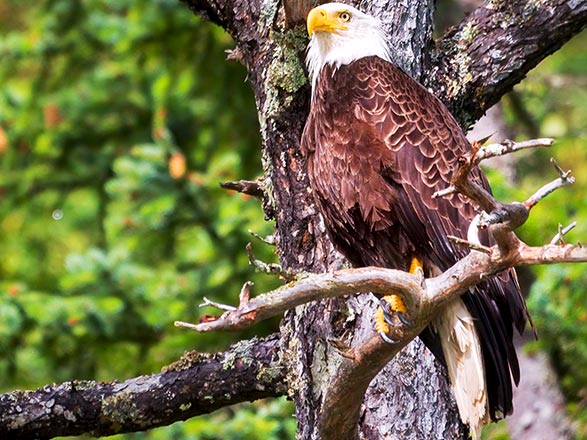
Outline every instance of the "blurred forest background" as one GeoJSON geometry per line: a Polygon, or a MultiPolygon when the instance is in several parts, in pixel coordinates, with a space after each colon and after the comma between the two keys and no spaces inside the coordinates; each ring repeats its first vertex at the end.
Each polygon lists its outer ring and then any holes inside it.
{"type": "MultiPolygon", "coordinates": [[[[76,379],[114,380],[156,372],[188,350],[221,351],[232,342],[277,331],[277,319],[243,333],[200,335],[173,327],[173,320],[197,321],[207,310],[197,308],[204,296],[233,304],[244,280],[254,280],[257,293],[276,286],[279,281],[250,269],[244,245],[252,240],[256,258],[275,262],[274,249],[250,236],[249,231],[268,236],[273,231],[256,200],[222,190],[218,184],[224,180],[253,179],[262,173],[257,115],[244,67],[224,59],[233,42],[222,30],[195,17],[179,0],[2,0],[0,12],[0,392],[38,387],[48,383],[76,379]]],[[[554,149],[525,153],[509,159],[513,176],[494,169],[487,171],[494,190],[503,201],[523,200],[542,184],[557,176],[548,159],[554,155],[563,168],[573,168],[577,185],[556,193],[539,204],[521,234],[529,244],[549,243],[559,224],[578,220],[578,226],[566,237],[570,242],[587,241],[587,37],[585,31],[542,64],[501,103],[507,131],[517,139],[548,135],[558,139],[554,149]]],[[[530,349],[546,351],[552,358],[580,438],[587,438],[587,277],[584,264],[533,268],[529,304],[541,337],[530,349]]],[[[294,439],[293,406],[283,398],[238,406],[150,432],[112,437],[122,439],[294,439]]],[[[448,23],[460,19],[445,8],[448,23]]]]}

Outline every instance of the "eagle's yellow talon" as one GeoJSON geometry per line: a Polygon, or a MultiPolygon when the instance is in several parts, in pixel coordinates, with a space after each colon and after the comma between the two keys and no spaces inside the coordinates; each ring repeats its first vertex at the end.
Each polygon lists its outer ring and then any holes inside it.
{"type": "Polygon", "coordinates": [[[389,305],[391,312],[400,313],[406,313],[407,309],[404,302],[400,296],[393,294],[384,296],[380,299],[386,301],[389,305]]]}
{"type": "Polygon", "coordinates": [[[413,275],[418,277],[420,284],[423,284],[425,277],[422,263],[419,259],[415,258],[413,258],[410,266],[409,273],[413,275]]]}
{"type": "Polygon", "coordinates": [[[374,320],[375,322],[374,327],[375,325],[375,330],[380,334],[387,334],[390,332],[391,328],[389,324],[385,321],[385,318],[383,310],[381,306],[379,306],[376,311],[374,320]]]}
{"type": "Polygon", "coordinates": [[[374,320],[375,322],[375,329],[384,340],[389,343],[395,342],[387,336],[391,332],[391,328],[395,326],[392,320],[392,314],[396,314],[400,321],[404,324],[409,325],[409,323],[403,316],[407,309],[402,299],[398,295],[393,294],[382,297],[380,300],[380,305],[376,311],[374,320]]]}

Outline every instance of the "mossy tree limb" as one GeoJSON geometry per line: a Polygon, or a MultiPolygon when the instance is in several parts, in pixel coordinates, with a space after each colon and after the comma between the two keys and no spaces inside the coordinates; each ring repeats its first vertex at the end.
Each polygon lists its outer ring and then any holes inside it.
{"type": "Polygon", "coordinates": [[[193,352],[187,352],[180,360],[163,368],[162,373],[137,377],[121,382],[72,381],[59,384],[47,385],[34,391],[16,391],[0,395],[0,438],[13,439],[35,439],[86,434],[99,437],[126,432],[143,431],[210,412],[232,404],[285,394],[284,371],[279,361],[279,337],[274,335],[263,339],[242,341],[230,347],[227,351],[213,354],[193,352]]]}
{"type": "Polygon", "coordinates": [[[529,71],[587,26],[587,0],[526,0],[506,1],[486,0],[440,40],[437,48],[431,52],[426,69],[428,73],[423,80],[448,106],[466,128],[477,120],[506,93],[522,80],[529,71]]]}

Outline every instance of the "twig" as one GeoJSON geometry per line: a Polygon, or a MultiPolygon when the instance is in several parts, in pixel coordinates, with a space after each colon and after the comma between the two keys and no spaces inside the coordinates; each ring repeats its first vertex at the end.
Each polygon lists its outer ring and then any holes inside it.
{"type": "Polygon", "coordinates": [[[551,147],[554,143],[554,139],[550,138],[539,138],[536,139],[519,142],[506,139],[499,143],[490,144],[486,146],[479,148],[474,157],[474,163],[477,164],[484,160],[495,157],[500,156],[525,149],[541,147],[551,147]]]}
{"type": "Polygon", "coordinates": [[[245,64],[243,54],[239,46],[237,46],[233,49],[227,49],[224,51],[226,54],[226,60],[231,61],[235,61],[243,65],[245,64]]]}
{"type": "Polygon", "coordinates": [[[212,306],[225,311],[225,313],[219,317],[206,317],[203,321],[198,324],[194,324],[181,321],[175,321],[174,324],[177,327],[182,327],[197,331],[201,331],[200,326],[207,323],[216,321],[224,318],[235,312],[244,308],[248,305],[250,298],[250,292],[254,283],[250,281],[246,281],[243,285],[239,294],[239,306],[237,307],[227,305],[212,301],[205,297],[203,303],[199,305],[199,307],[212,306]]]}
{"type": "Polygon", "coordinates": [[[203,303],[199,304],[199,308],[200,307],[212,306],[222,310],[228,311],[232,311],[236,310],[236,307],[219,303],[210,300],[206,297],[203,297],[203,303]]]}
{"type": "Polygon", "coordinates": [[[460,238],[452,235],[448,235],[447,238],[451,241],[458,245],[464,246],[474,250],[488,254],[491,254],[492,251],[490,247],[489,247],[460,238]]]}
{"type": "MultiPolygon", "coordinates": [[[[445,197],[460,192],[468,196],[471,195],[475,200],[479,201],[482,207],[486,205],[491,206],[491,199],[494,199],[477,185],[467,180],[468,175],[474,166],[478,165],[484,160],[495,157],[500,156],[525,149],[541,147],[551,147],[554,143],[554,139],[550,138],[540,138],[519,142],[512,141],[507,139],[499,143],[490,144],[486,146],[479,146],[479,142],[473,142],[473,154],[469,157],[459,159],[459,165],[453,178],[453,184],[446,188],[438,191],[433,194],[432,198],[445,197]],[[469,188],[467,189],[458,187],[466,184],[469,188]],[[455,180],[460,185],[455,185],[455,180]]],[[[495,209],[493,206],[490,210],[495,209]]]]}
{"type": "Polygon", "coordinates": [[[250,242],[246,244],[246,249],[250,264],[258,271],[264,273],[271,274],[275,274],[288,281],[295,280],[296,274],[290,271],[284,270],[279,264],[271,263],[266,263],[260,260],[254,258],[252,250],[252,246],[250,242]]]}
{"type": "Polygon", "coordinates": [[[550,243],[551,245],[558,244],[566,244],[564,240],[564,236],[571,230],[576,227],[577,223],[578,222],[574,221],[566,227],[562,229],[562,224],[558,223],[558,232],[553,238],[550,243]]]}
{"type": "Polygon", "coordinates": [[[243,285],[239,294],[239,307],[240,307],[244,304],[248,303],[250,299],[250,294],[252,287],[254,283],[250,281],[246,281],[243,285]]]}
{"type": "Polygon", "coordinates": [[[550,161],[559,174],[561,178],[566,179],[571,174],[571,170],[564,171],[556,161],[554,158],[551,158],[550,161]]]}
{"type": "Polygon", "coordinates": [[[188,329],[196,331],[200,331],[199,328],[199,324],[195,324],[187,322],[181,321],[175,321],[174,324],[175,327],[187,328],[188,329]]]}
{"type": "Polygon", "coordinates": [[[264,237],[256,233],[250,229],[248,229],[248,233],[255,238],[264,243],[267,244],[275,246],[277,244],[277,240],[275,235],[271,235],[267,236],[264,237]]]}
{"type": "Polygon", "coordinates": [[[433,193],[432,198],[434,198],[445,197],[453,194],[457,192],[457,190],[455,186],[454,185],[450,185],[450,186],[441,190],[437,191],[433,193]]]}
{"type": "Polygon", "coordinates": [[[574,177],[570,176],[571,170],[563,171],[554,159],[551,158],[551,162],[560,175],[560,177],[550,182],[542,187],[524,202],[524,204],[528,209],[532,209],[538,202],[556,190],[565,186],[573,184],[575,181],[574,177]]]}
{"type": "Polygon", "coordinates": [[[252,196],[261,199],[264,197],[264,191],[260,182],[256,181],[238,180],[240,181],[233,181],[221,182],[220,185],[222,188],[232,190],[252,196]]]}

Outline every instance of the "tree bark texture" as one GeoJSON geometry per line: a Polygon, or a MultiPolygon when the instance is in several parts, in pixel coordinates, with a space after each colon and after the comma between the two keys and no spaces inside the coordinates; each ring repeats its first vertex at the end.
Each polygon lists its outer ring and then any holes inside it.
{"type": "Polygon", "coordinates": [[[449,108],[465,127],[469,127],[518,83],[525,77],[526,73],[547,56],[553,53],[574,35],[587,25],[587,0],[524,0],[520,1],[496,0],[486,0],[460,23],[444,36],[430,58],[424,83],[447,104],[449,108]]]}
{"type": "MultiPolygon", "coordinates": [[[[287,269],[319,272],[336,269],[345,264],[341,256],[334,251],[314,206],[307,179],[305,162],[299,151],[299,142],[309,106],[309,89],[304,70],[304,50],[308,41],[303,20],[311,7],[320,2],[305,0],[275,1],[183,0],[196,12],[225,28],[233,37],[248,72],[257,103],[262,134],[267,216],[275,219],[281,264],[287,269]]],[[[562,0],[486,1],[434,47],[431,40],[433,5],[432,0],[408,1],[375,0],[349,2],[384,21],[396,63],[413,76],[429,86],[453,111],[464,126],[471,124],[540,61],[585,26],[587,1],[566,2],[562,0]]],[[[375,305],[369,294],[344,299],[329,299],[297,308],[287,313],[282,324],[283,360],[287,366],[290,394],[295,402],[299,429],[298,438],[305,439],[325,437],[328,433],[320,432],[320,414],[341,362],[341,355],[334,346],[370,331],[375,305]]],[[[367,438],[459,438],[467,432],[459,420],[444,371],[417,339],[382,371],[366,392],[359,431],[367,438]]]]}
{"type": "Polygon", "coordinates": [[[125,432],[141,431],[183,420],[236,403],[285,394],[284,370],[279,360],[279,337],[274,335],[266,338],[239,342],[225,352],[212,354],[193,352],[188,352],[178,361],[166,367],[158,374],[137,377],[121,382],[100,383],[92,381],[73,381],[60,384],[48,385],[33,391],[15,391],[0,396],[0,439],[38,439],[85,434],[104,436],[125,432]]]}

